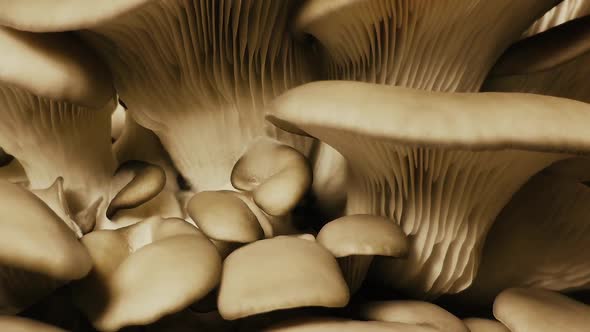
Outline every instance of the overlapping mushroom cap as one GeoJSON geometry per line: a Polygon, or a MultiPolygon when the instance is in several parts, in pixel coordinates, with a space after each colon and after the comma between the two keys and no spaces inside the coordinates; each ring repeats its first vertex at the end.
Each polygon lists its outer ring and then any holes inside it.
{"type": "Polygon", "coordinates": [[[476,273],[483,240],[496,216],[512,195],[528,178],[554,161],[569,157],[566,153],[589,152],[590,138],[585,127],[590,115],[588,105],[571,100],[524,94],[445,94],[353,82],[315,82],[291,90],[276,100],[268,117],[271,122],[291,132],[310,135],[332,145],[347,158],[350,170],[347,213],[365,213],[386,216],[397,222],[411,239],[409,256],[405,261],[380,259],[375,277],[377,281],[418,294],[433,296],[444,293],[455,293],[468,287],[476,273]],[[511,167],[516,162],[520,167],[511,167]]]}
{"type": "Polygon", "coordinates": [[[354,332],[358,331],[375,332],[437,332],[438,330],[427,326],[399,323],[386,323],[370,321],[356,321],[339,318],[325,317],[307,318],[297,320],[282,322],[262,330],[268,332],[354,332]]]}
{"type": "Polygon", "coordinates": [[[65,330],[32,320],[15,316],[0,316],[0,330],[4,332],[66,332],[65,330]]]}
{"type": "Polygon", "coordinates": [[[92,262],[87,251],[77,240],[76,236],[51,209],[32,193],[17,185],[0,180],[0,239],[0,313],[8,313],[12,314],[20,311],[69,281],[82,278],[89,272],[92,266],[92,262]]]}

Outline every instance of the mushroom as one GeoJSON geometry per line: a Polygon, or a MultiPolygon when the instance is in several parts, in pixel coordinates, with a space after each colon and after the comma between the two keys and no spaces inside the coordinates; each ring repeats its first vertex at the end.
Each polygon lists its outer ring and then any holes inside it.
{"type": "Polygon", "coordinates": [[[569,291],[590,288],[590,269],[585,249],[590,240],[590,226],[587,221],[590,210],[590,188],[583,184],[557,176],[538,174],[525,185],[502,211],[488,234],[483,251],[480,268],[470,288],[458,295],[464,302],[483,304],[491,303],[498,293],[509,287],[524,287],[541,288],[559,291],[569,291]]]}
{"type": "Polygon", "coordinates": [[[0,316],[0,330],[6,332],[67,332],[59,328],[26,318],[15,316],[0,316]]]}
{"type": "Polygon", "coordinates": [[[340,272],[337,262],[328,251],[313,241],[287,236],[283,236],[262,240],[246,245],[232,252],[224,261],[223,271],[218,300],[218,309],[222,317],[227,320],[233,320],[257,314],[283,309],[311,306],[332,307],[343,307],[348,303],[349,297],[348,288],[340,272]]]}
{"type": "Polygon", "coordinates": [[[108,63],[113,74],[117,91],[128,107],[128,112],[141,125],[156,133],[181,173],[192,184],[194,191],[227,189],[227,179],[235,162],[248,144],[257,137],[266,135],[283,140],[305,152],[311,142],[279,131],[263,121],[264,107],[269,100],[288,88],[312,80],[307,47],[294,39],[289,31],[289,17],[299,0],[274,1],[270,0],[242,1],[224,0],[162,1],[130,0],[98,4],[64,0],[49,6],[34,1],[4,2],[0,5],[0,24],[24,30],[41,32],[86,29],[80,34],[98,50],[108,63]]]}
{"type": "Polygon", "coordinates": [[[503,291],[496,299],[494,303],[494,316],[505,325],[513,332],[527,332],[531,331],[540,332],[569,331],[586,331],[590,325],[590,306],[586,305],[554,292],[540,289],[534,289],[514,288],[503,291]]]}
{"type": "Polygon", "coordinates": [[[111,116],[111,136],[112,142],[116,142],[121,136],[124,129],[127,117],[125,108],[119,103],[113,112],[111,116]]]}
{"type": "Polygon", "coordinates": [[[438,330],[427,326],[399,323],[390,323],[358,321],[344,319],[342,318],[321,317],[317,318],[309,318],[290,320],[276,324],[270,327],[263,329],[264,332],[355,332],[359,331],[368,332],[437,332],[438,330]]]}
{"type": "Polygon", "coordinates": [[[347,214],[369,214],[385,216],[395,221],[411,239],[408,258],[404,260],[377,258],[373,281],[421,296],[432,297],[445,293],[456,293],[468,287],[476,274],[483,241],[496,216],[514,193],[533,175],[553,162],[590,150],[590,139],[585,125],[590,119],[590,107],[584,103],[560,98],[525,94],[489,93],[467,94],[446,94],[357,82],[332,81],[311,83],[293,89],[276,99],[267,118],[281,128],[296,133],[309,135],[331,145],[346,157],[349,167],[347,214]]]}
{"type": "Polygon", "coordinates": [[[167,315],[180,311],[206,295],[218,284],[221,272],[221,260],[214,246],[198,229],[181,219],[175,218],[164,219],[159,217],[152,217],[134,225],[114,230],[105,230],[95,231],[82,238],[82,243],[88,248],[94,264],[91,274],[73,286],[74,302],[89,318],[94,326],[101,331],[115,331],[126,326],[150,324],[167,315]]]}
{"type": "Polygon", "coordinates": [[[0,167],[0,179],[2,179],[12,183],[16,183],[20,184],[24,186],[28,186],[28,180],[25,172],[21,164],[15,159],[11,156],[12,160],[0,167]]]}
{"type": "Polygon", "coordinates": [[[47,295],[60,286],[70,281],[82,278],[90,271],[92,264],[90,257],[85,249],[77,240],[73,233],[47,205],[32,193],[21,186],[0,180],[0,232],[2,239],[0,243],[0,314],[12,314],[17,313],[47,295]]]}
{"type": "Polygon", "coordinates": [[[358,310],[360,318],[364,320],[387,322],[392,322],[431,327],[437,331],[469,332],[469,330],[462,321],[447,311],[436,305],[431,303],[420,301],[401,300],[397,301],[381,301],[369,302],[361,304],[358,310]]]}
{"type": "Polygon", "coordinates": [[[542,17],[535,21],[523,35],[525,38],[545,31],[549,29],[574,19],[590,14],[590,3],[586,0],[564,0],[549,11],[542,17]]]}
{"type": "Polygon", "coordinates": [[[468,318],[463,320],[463,322],[468,328],[472,332],[510,332],[506,326],[499,322],[494,320],[479,318],[468,318]]]}
{"type": "Polygon", "coordinates": [[[556,96],[590,102],[590,92],[587,86],[587,78],[590,73],[590,15],[563,24],[515,43],[505,52],[488,75],[482,89],[488,91],[525,92],[556,96]]]}
{"type": "Polygon", "coordinates": [[[323,226],[317,237],[317,241],[336,257],[352,294],[361,287],[374,256],[397,257],[403,257],[407,255],[409,244],[406,236],[396,223],[388,218],[368,215],[349,215],[332,221],[323,226]]]}

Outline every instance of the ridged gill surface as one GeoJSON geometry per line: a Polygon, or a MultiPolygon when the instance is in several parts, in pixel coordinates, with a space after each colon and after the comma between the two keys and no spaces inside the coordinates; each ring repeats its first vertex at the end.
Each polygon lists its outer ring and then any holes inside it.
{"type": "Polygon", "coordinates": [[[551,28],[571,20],[590,14],[590,1],[584,0],[564,0],[564,1],[545,14],[545,15],[536,21],[531,26],[523,35],[523,38],[532,36],[533,35],[547,30],[551,28]]]}
{"type": "Polygon", "coordinates": [[[229,182],[230,169],[246,147],[255,137],[265,134],[285,141],[306,152],[309,141],[280,131],[264,121],[264,107],[270,99],[289,88],[311,80],[305,51],[288,33],[288,20],[296,1],[244,0],[235,1],[223,0],[166,0],[151,2],[145,6],[85,35],[104,55],[112,69],[118,91],[136,120],[142,125],[154,131],[158,135],[182,174],[191,182],[195,190],[217,189],[229,182]]]}

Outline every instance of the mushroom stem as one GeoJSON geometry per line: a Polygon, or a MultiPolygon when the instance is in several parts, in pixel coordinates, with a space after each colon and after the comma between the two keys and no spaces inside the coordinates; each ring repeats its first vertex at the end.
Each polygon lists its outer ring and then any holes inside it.
{"type": "Polygon", "coordinates": [[[367,255],[354,255],[350,256],[338,258],[338,262],[342,271],[346,271],[343,275],[348,285],[351,294],[354,294],[360,287],[363,283],[365,279],[370,266],[373,260],[373,256],[367,255]]]}

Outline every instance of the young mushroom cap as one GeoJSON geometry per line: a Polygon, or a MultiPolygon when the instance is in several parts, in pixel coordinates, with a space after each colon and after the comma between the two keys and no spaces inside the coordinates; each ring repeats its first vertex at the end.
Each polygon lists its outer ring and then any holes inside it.
{"type": "Polygon", "coordinates": [[[549,29],[577,18],[590,14],[590,3],[586,0],[564,0],[532,24],[529,28],[523,35],[524,38],[529,37],[538,33],[541,33],[549,29]]]}
{"type": "Polygon", "coordinates": [[[502,56],[488,75],[482,89],[488,91],[524,92],[542,94],[568,98],[586,102],[590,102],[590,93],[587,87],[587,78],[590,73],[590,15],[563,24],[518,42],[511,46],[502,56]]]}
{"type": "Polygon", "coordinates": [[[586,331],[590,325],[590,306],[584,304],[571,299],[563,295],[550,291],[539,289],[512,288],[504,291],[497,297],[494,303],[494,316],[505,325],[513,332],[527,332],[531,331],[540,332],[569,331],[586,331]]]}
{"type": "MultiPolygon", "coordinates": [[[[430,332],[447,331],[445,330],[438,330],[428,326],[400,323],[388,323],[369,321],[361,321],[349,320],[341,318],[321,317],[317,318],[308,318],[289,320],[271,326],[262,330],[265,332],[356,332],[360,331],[367,332],[430,332]]],[[[454,332],[454,330],[447,330],[454,332]]]]}
{"type": "Polygon", "coordinates": [[[463,320],[463,323],[469,328],[470,332],[511,332],[506,326],[499,322],[494,320],[479,318],[468,318],[463,320]]]}
{"type": "Polygon", "coordinates": [[[66,332],[66,331],[56,327],[40,322],[26,318],[15,316],[6,316],[0,315],[0,330],[4,332],[66,332]]]}
{"type": "Polygon", "coordinates": [[[86,250],[77,240],[76,236],[56,214],[35,195],[18,185],[0,180],[0,212],[2,216],[0,223],[0,232],[2,239],[0,243],[0,313],[16,313],[49,293],[60,285],[68,281],[82,278],[89,272],[92,266],[92,262],[86,250]]]}
{"type": "Polygon", "coordinates": [[[482,255],[482,261],[478,274],[474,280],[472,286],[457,296],[468,303],[490,304],[501,291],[510,287],[524,287],[541,288],[559,291],[570,291],[590,288],[590,268],[586,252],[587,245],[590,241],[590,225],[587,221],[590,210],[590,187],[571,179],[542,173],[532,178],[512,199],[499,215],[487,236],[482,255]]]}
{"type": "Polygon", "coordinates": [[[469,330],[461,320],[442,308],[434,304],[420,301],[402,300],[397,301],[378,301],[361,304],[358,310],[359,317],[364,320],[387,322],[394,322],[431,327],[438,331],[469,332],[469,330]]]}
{"type": "Polygon", "coordinates": [[[329,252],[315,242],[294,237],[283,236],[259,241],[247,245],[236,250],[225,259],[218,301],[218,309],[224,319],[231,320],[276,310],[310,306],[333,307],[343,307],[348,303],[349,297],[348,287],[340,274],[340,270],[336,261],[329,252]]]}
{"type": "Polygon", "coordinates": [[[528,178],[555,161],[569,157],[571,153],[590,152],[590,136],[585,124],[590,120],[590,108],[587,104],[565,99],[528,94],[488,93],[440,93],[356,82],[333,81],[311,83],[293,89],[274,100],[268,120],[286,130],[315,137],[331,145],[344,155],[349,164],[348,199],[347,214],[368,214],[385,216],[395,221],[411,239],[408,258],[404,260],[378,258],[374,276],[375,281],[423,296],[434,296],[446,293],[456,293],[468,287],[476,274],[482,245],[488,230],[501,209],[528,178]],[[518,162],[520,167],[511,167],[518,162]]]}
{"type": "Polygon", "coordinates": [[[221,272],[221,260],[213,244],[195,228],[181,219],[153,217],[131,226],[111,231],[95,231],[85,236],[82,241],[87,247],[94,261],[94,271],[77,285],[73,292],[76,304],[88,315],[94,326],[103,331],[115,331],[126,326],[150,324],[167,315],[180,311],[206,295],[218,284],[221,272]]]}

